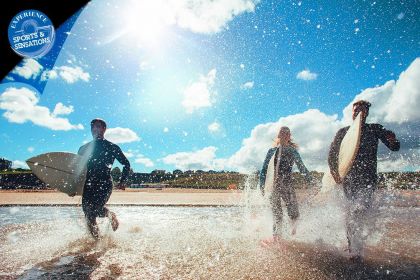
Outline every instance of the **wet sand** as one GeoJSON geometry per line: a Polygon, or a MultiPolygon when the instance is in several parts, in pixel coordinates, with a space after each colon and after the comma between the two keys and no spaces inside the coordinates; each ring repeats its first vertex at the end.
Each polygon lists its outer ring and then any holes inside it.
{"type": "MultiPolygon", "coordinates": [[[[114,190],[107,205],[141,206],[142,205],[152,206],[156,205],[163,206],[223,206],[238,205],[243,197],[241,191],[237,190],[210,190],[167,188],[161,189],[157,188],[149,189],[127,189],[124,191],[118,190],[114,190]]],[[[79,205],[81,202],[81,196],[70,197],[66,194],[56,191],[0,191],[0,206],[26,205],[29,206],[45,206],[49,205],[66,206],[79,205]]]]}
{"type": "MultiPolygon", "coordinates": [[[[224,206],[233,206],[241,204],[244,199],[244,192],[240,190],[223,190],[201,189],[161,188],[138,189],[114,190],[107,205],[142,206],[224,206]]],[[[43,191],[15,190],[0,190],[0,206],[12,206],[16,205],[27,206],[66,206],[79,205],[81,202],[81,196],[70,197],[63,193],[52,190],[43,191]]],[[[381,204],[399,207],[420,207],[420,190],[378,190],[376,193],[376,198],[381,204]]],[[[305,200],[311,193],[306,190],[298,190],[297,193],[299,201],[305,200]]]]}

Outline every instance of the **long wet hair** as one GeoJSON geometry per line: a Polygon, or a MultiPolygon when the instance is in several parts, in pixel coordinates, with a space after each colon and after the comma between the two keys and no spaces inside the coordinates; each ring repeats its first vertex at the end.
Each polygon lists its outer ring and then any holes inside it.
{"type": "Polygon", "coordinates": [[[277,138],[275,140],[275,146],[279,146],[280,145],[284,147],[286,146],[290,146],[297,149],[298,145],[292,141],[291,137],[291,133],[289,128],[285,126],[284,126],[280,128],[277,138]]]}

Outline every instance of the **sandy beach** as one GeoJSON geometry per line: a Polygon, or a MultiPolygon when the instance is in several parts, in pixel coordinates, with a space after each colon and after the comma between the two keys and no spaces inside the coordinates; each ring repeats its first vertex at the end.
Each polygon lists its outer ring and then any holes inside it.
{"type": "MultiPolygon", "coordinates": [[[[114,190],[107,205],[142,206],[142,205],[149,206],[232,206],[240,204],[244,197],[244,192],[241,190],[224,190],[202,189],[161,188],[138,189],[114,190]]],[[[66,194],[53,190],[34,191],[24,190],[0,190],[0,206],[26,205],[29,206],[75,206],[81,204],[81,196],[70,197],[66,194]]],[[[375,193],[380,203],[400,207],[420,207],[420,190],[379,190],[375,193]]],[[[306,190],[298,190],[297,194],[300,201],[304,200],[310,193],[306,190]]]]}

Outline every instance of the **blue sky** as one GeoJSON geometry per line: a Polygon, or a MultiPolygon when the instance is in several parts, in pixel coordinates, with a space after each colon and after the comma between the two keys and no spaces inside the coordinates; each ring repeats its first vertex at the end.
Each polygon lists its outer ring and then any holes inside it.
{"type": "Polygon", "coordinates": [[[310,169],[324,170],[329,145],[337,129],[348,123],[349,104],[356,99],[364,98],[373,102],[370,119],[394,130],[402,141],[403,147],[400,152],[391,154],[381,147],[379,168],[385,170],[418,170],[419,163],[420,93],[420,42],[419,9],[417,1],[347,1],[341,4],[328,1],[203,1],[188,3],[181,1],[98,1],[93,1],[83,10],[70,32],[53,68],[42,67],[41,61],[27,60],[12,71],[30,83],[36,78],[47,82],[41,95],[32,88],[6,78],[0,86],[0,111],[1,115],[0,155],[15,162],[15,166],[21,166],[25,159],[38,154],[53,151],[77,151],[82,144],[91,140],[89,121],[97,116],[106,120],[110,129],[107,138],[119,144],[137,172],[148,172],[154,169],[204,169],[248,171],[258,169],[281,124],[290,127],[303,159],[310,169]],[[400,104],[398,111],[393,104],[400,104]]]}

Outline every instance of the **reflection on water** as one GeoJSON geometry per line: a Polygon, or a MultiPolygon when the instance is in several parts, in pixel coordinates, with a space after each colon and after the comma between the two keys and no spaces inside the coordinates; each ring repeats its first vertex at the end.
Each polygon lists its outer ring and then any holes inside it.
{"type": "Polygon", "coordinates": [[[315,279],[355,279],[359,278],[396,279],[414,279],[419,275],[419,226],[415,222],[420,213],[418,208],[393,208],[380,209],[376,216],[384,226],[376,228],[377,233],[369,240],[366,263],[362,265],[350,264],[346,258],[344,233],[335,218],[340,218],[338,214],[331,215],[332,208],[324,212],[311,206],[301,212],[304,217],[299,225],[296,237],[289,236],[287,226],[285,232],[286,241],[280,246],[262,247],[260,241],[271,234],[271,212],[261,203],[252,203],[253,207],[248,206],[228,207],[112,207],[119,217],[121,224],[117,232],[113,233],[107,219],[100,219],[100,226],[103,238],[96,243],[87,235],[81,209],[74,207],[0,207],[0,279],[116,279],[315,279]],[[318,213],[323,215],[314,216],[311,209],[318,213]]]}

